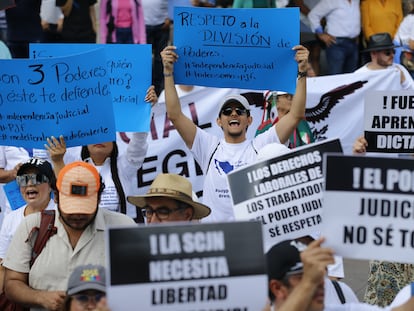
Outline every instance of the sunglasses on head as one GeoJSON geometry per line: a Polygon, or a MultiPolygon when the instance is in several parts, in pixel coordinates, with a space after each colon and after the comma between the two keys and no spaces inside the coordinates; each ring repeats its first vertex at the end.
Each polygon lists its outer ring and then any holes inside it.
{"type": "Polygon", "coordinates": [[[40,174],[36,174],[32,173],[34,174],[26,174],[20,175],[16,177],[16,181],[19,186],[22,187],[28,186],[30,182],[30,185],[39,185],[43,183],[49,183],[50,180],[49,179],[46,175],[40,174]]]}
{"type": "Polygon", "coordinates": [[[395,54],[395,49],[387,49],[389,50],[384,50],[382,51],[384,55],[389,56],[393,54],[395,54]]]}
{"type": "Polygon", "coordinates": [[[243,108],[239,108],[237,107],[235,108],[229,107],[225,108],[224,107],[221,111],[222,114],[226,116],[230,116],[232,114],[233,110],[237,112],[235,113],[240,116],[246,114],[247,114],[247,110],[243,108]]]}

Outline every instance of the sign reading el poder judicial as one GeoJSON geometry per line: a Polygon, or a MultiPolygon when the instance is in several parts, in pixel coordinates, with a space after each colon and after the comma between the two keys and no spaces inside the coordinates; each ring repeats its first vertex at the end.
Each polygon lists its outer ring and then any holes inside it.
{"type": "Polygon", "coordinates": [[[410,263],[414,263],[413,253],[414,247],[414,232],[413,228],[414,210],[414,159],[395,158],[385,158],[333,155],[326,155],[324,174],[326,178],[326,188],[322,218],[321,234],[326,237],[326,245],[332,247],[337,254],[348,258],[363,259],[372,259],[410,263]]]}
{"type": "Polygon", "coordinates": [[[267,277],[265,273],[261,226],[259,222],[236,222],[232,223],[203,224],[193,223],[143,226],[127,228],[112,228],[108,230],[108,261],[109,272],[107,280],[107,294],[110,307],[112,311],[159,310],[199,311],[204,310],[229,310],[257,311],[264,307],[267,295],[267,277]]]}

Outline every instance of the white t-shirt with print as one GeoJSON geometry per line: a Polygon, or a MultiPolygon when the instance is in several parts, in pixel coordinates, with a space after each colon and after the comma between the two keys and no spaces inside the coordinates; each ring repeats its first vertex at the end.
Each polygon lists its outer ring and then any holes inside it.
{"type": "Polygon", "coordinates": [[[255,162],[257,158],[257,152],[264,146],[270,143],[280,143],[274,127],[252,139],[248,139],[241,143],[228,143],[221,139],[197,127],[196,136],[191,151],[195,159],[203,170],[205,176],[203,188],[203,196],[202,203],[211,208],[211,214],[207,217],[202,219],[202,222],[234,221],[234,216],[227,178],[227,174],[232,171],[239,168],[255,162]]]}

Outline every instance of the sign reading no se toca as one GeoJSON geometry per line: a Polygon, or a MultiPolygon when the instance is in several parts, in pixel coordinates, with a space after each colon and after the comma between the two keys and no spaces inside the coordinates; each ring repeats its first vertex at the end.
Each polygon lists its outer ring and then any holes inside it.
{"type": "Polygon", "coordinates": [[[323,220],[321,234],[327,238],[326,244],[334,249],[338,254],[348,258],[363,259],[372,259],[401,262],[413,263],[414,235],[413,225],[414,213],[414,159],[402,159],[333,155],[326,155],[324,171],[326,178],[326,192],[324,196],[324,207],[322,215],[323,220]]]}

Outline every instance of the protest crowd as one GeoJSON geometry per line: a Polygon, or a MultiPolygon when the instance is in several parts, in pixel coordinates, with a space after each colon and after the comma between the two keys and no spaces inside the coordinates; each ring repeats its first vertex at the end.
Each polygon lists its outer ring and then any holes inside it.
{"type": "Polygon", "coordinates": [[[0,61],[16,72],[0,73],[0,108],[0,127],[0,310],[98,310],[256,310],[299,311],[348,310],[414,311],[414,232],[411,225],[414,217],[414,114],[414,49],[414,0],[31,0],[0,0],[0,61]],[[259,28],[268,15],[253,12],[279,12],[283,21],[269,20],[284,29],[266,30],[279,34],[277,48],[290,57],[283,60],[290,72],[278,72],[277,82],[260,87],[264,80],[247,73],[251,68],[278,69],[260,55],[238,73],[215,75],[215,82],[189,83],[208,80],[219,66],[209,60],[241,41],[243,46],[232,55],[239,66],[244,53],[255,44],[258,50],[268,50],[268,38],[259,28]],[[358,297],[357,290],[345,282],[348,271],[343,258],[362,259],[369,262],[363,297],[358,297]],[[82,102],[78,108],[24,115],[14,107],[37,104],[82,102]],[[38,136],[24,129],[24,121],[44,118],[56,123],[53,134],[38,136]],[[247,17],[254,34],[244,36],[239,32],[213,31],[216,25],[234,30],[233,18],[247,17]],[[59,83],[67,85],[58,100],[44,85],[47,69],[55,74],[59,83]],[[135,70],[118,77],[109,77],[116,71],[138,66],[145,81],[133,85],[135,70]],[[25,66],[41,77],[24,83],[17,71],[25,66]],[[190,41],[199,33],[212,49],[204,53],[190,41]],[[16,134],[6,140],[6,131],[43,139],[32,145],[16,134]],[[139,86],[140,93],[117,93],[104,84],[104,80],[129,92],[139,86]],[[139,110],[126,109],[118,120],[116,104],[139,106],[139,110]],[[212,26],[194,33],[186,32],[189,26],[212,26]],[[78,127],[76,117],[94,115],[78,127]],[[14,83],[31,85],[20,94],[14,83]],[[62,128],[67,120],[75,120],[68,132],[62,128]],[[38,100],[30,90],[41,84],[38,100]],[[287,45],[284,33],[298,41],[287,45]],[[218,11],[237,12],[214,18],[218,11]],[[298,20],[297,28],[289,24],[293,15],[298,20]],[[130,46],[144,48],[136,56],[130,46]],[[103,57],[118,59],[99,64],[103,57]],[[77,69],[68,75],[71,61],[77,69]],[[233,84],[222,84],[226,79],[238,80],[233,84]],[[147,127],[130,126],[136,123],[147,123],[147,127]],[[85,85],[95,78],[96,86],[85,85]],[[95,68],[82,71],[89,64],[95,68]],[[81,80],[75,88],[70,83],[81,80]]]}

